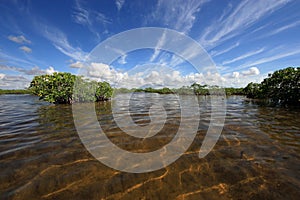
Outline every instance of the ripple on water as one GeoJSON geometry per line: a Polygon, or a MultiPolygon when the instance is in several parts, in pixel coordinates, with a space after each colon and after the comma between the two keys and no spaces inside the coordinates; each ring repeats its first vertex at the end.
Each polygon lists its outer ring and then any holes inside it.
{"type": "MultiPolygon", "coordinates": [[[[179,199],[296,199],[300,194],[299,144],[300,122],[298,117],[299,111],[276,108],[266,108],[244,101],[243,97],[236,96],[227,98],[227,116],[221,137],[211,153],[202,159],[198,159],[198,153],[210,121],[211,109],[208,97],[199,97],[200,105],[201,119],[198,130],[198,134],[190,148],[174,163],[160,170],[142,174],[133,174],[116,171],[103,165],[93,158],[81,143],[74,126],[71,105],[51,105],[41,101],[30,95],[0,95],[0,199],[7,199],[179,199]]],[[[144,152],[160,148],[171,140],[175,135],[180,124],[180,115],[178,103],[172,95],[142,94],[137,94],[133,98],[131,109],[133,118],[137,124],[144,126],[151,122],[148,115],[151,102],[159,102],[164,104],[168,117],[164,127],[159,134],[144,140],[130,137],[120,130],[116,124],[112,115],[111,103],[96,103],[97,116],[101,126],[111,141],[123,148],[131,151],[144,152]]],[[[122,116],[128,108],[124,102],[119,102],[120,106],[116,111],[122,116]]],[[[188,101],[190,97],[186,96],[183,100],[188,101]]],[[[124,94],[124,99],[131,97],[124,94]]],[[[83,109],[83,114],[89,114],[83,109]]],[[[87,128],[91,125],[86,123],[87,128]]]]}

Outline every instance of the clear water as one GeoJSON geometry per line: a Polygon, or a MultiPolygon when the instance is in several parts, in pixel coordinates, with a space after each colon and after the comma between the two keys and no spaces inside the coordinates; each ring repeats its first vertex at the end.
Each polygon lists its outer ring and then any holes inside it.
{"type": "MultiPolygon", "coordinates": [[[[53,105],[40,101],[36,97],[28,95],[0,95],[0,199],[298,199],[300,192],[300,110],[282,108],[262,107],[255,104],[240,96],[232,96],[227,98],[227,115],[225,124],[221,137],[211,153],[202,159],[198,159],[198,152],[210,120],[210,112],[206,97],[200,97],[201,120],[199,126],[197,136],[188,151],[174,163],[163,169],[149,173],[135,174],[121,172],[110,168],[102,164],[91,156],[81,142],[75,128],[72,115],[72,107],[68,105],[53,105]]],[[[134,138],[123,133],[113,121],[111,102],[96,103],[96,109],[99,122],[111,141],[126,150],[136,152],[145,152],[157,149],[168,143],[175,134],[180,122],[180,109],[176,101],[172,102],[169,95],[147,94],[146,98],[137,99],[131,103],[130,108],[133,120],[141,126],[146,125],[150,122],[148,112],[149,106],[154,99],[164,102],[168,115],[168,119],[163,129],[155,136],[145,140],[134,138]]],[[[189,101],[190,96],[186,96],[185,101],[189,101]]],[[[122,106],[118,111],[122,113],[122,106]]]]}

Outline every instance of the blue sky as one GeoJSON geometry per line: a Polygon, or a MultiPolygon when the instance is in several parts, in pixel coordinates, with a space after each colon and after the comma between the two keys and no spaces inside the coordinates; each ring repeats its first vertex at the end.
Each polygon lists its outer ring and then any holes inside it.
{"type": "MultiPolygon", "coordinates": [[[[2,0],[0,6],[0,88],[24,88],[29,84],[33,76],[57,71],[77,74],[85,58],[99,43],[116,34],[130,29],[144,27],[157,27],[173,29],[194,39],[206,50],[216,64],[219,73],[215,79],[226,86],[243,87],[251,81],[258,82],[275,70],[287,67],[300,65],[300,1],[296,0],[248,0],[243,1],[229,0],[156,0],[92,0],[88,1],[76,0],[70,0],[62,1],[58,0],[46,1],[33,0],[29,1],[14,1],[2,0]]],[[[173,82],[179,81],[178,85],[188,84],[194,81],[201,82],[203,78],[211,76],[207,74],[200,74],[190,69],[187,62],[181,62],[177,65],[172,66],[172,72],[165,77],[158,77],[162,75],[161,68],[168,66],[174,57],[171,53],[152,49],[146,49],[133,52],[127,52],[118,60],[108,65],[104,63],[95,63],[89,68],[94,70],[94,74],[98,79],[113,82],[116,77],[128,82],[135,82],[139,80],[145,79],[165,85],[167,80],[173,82]],[[136,74],[128,74],[127,71],[142,65],[148,68],[148,75],[140,76],[136,74]]],[[[143,80],[141,84],[148,84],[143,80]]],[[[128,84],[127,87],[136,86],[128,84]]]]}

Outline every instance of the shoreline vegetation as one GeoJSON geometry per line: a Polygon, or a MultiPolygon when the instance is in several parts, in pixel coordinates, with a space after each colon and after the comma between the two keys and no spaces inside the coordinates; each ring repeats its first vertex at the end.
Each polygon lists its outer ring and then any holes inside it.
{"type": "Polygon", "coordinates": [[[300,67],[290,67],[278,70],[273,73],[268,74],[268,77],[264,79],[261,83],[249,83],[244,89],[247,98],[261,100],[269,105],[273,105],[292,106],[300,107],[300,67]]]}
{"type": "Polygon", "coordinates": [[[27,89],[0,89],[0,95],[5,94],[31,94],[31,91],[27,89]]]}
{"type": "Polygon", "coordinates": [[[0,94],[31,94],[39,96],[41,100],[47,101],[51,103],[60,104],[60,103],[71,104],[77,102],[86,102],[105,101],[110,99],[114,94],[138,92],[166,94],[195,95],[210,95],[210,91],[220,91],[220,95],[223,89],[227,96],[234,95],[243,95],[250,99],[254,99],[258,101],[264,102],[265,105],[288,105],[300,107],[300,67],[289,67],[284,69],[278,70],[271,74],[260,83],[250,83],[244,88],[222,88],[218,86],[201,85],[197,83],[194,83],[190,86],[184,86],[180,88],[171,89],[166,87],[158,89],[149,87],[147,88],[134,88],[130,89],[126,88],[112,88],[108,82],[101,82],[91,81],[80,76],[76,76],[69,73],[60,72],[49,75],[45,75],[35,76],[28,89],[20,90],[0,90],[0,94]]]}
{"type": "Polygon", "coordinates": [[[190,86],[184,86],[180,88],[173,88],[171,89],[166,87],[162,88],[157,88],[159,89],[148,87],[143,89],[141,88],[134,88],[130,89],[126,88],[114,88],[114,93],[117,94],[127,93],[140,92],[150,93],[167,94],[191,95],[202,95],[206,96],[207,95],[211,95],[210,92],[214,91],[214,94],[223,94],[223,89],[227,96],[234,95],[246,95],[244,91],[244,88],[223,88],[216,86],[211,87],[207,86],[203,86],[199,84],[195,83],[190,86]]]}
{"type": "Polygon", "coordinates": [[[113,93],[113,90],[109,83],[105,82],[98,82],[85,79],[81,76],[76,76],[70,73],[64,73],[62,72],[58,73],[56,72],[51,75],[45,75],[35,76],[30,84],[29,89],[33,94],[39,96],[41,100],[44,100],[56,104],[71,104],[77,102],[90,102],[105,101],[110,99],[113,93]]]}

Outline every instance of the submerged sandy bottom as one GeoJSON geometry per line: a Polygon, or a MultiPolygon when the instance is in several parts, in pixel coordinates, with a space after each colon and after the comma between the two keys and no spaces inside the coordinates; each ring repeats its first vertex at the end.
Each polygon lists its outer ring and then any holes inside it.
{"type": "MultiPolygon", "coordinates": [[[[188,151],[175,162],[167,167],[153,172],[137,174],[121,172],[107,167],[92,157],[82,144],[76,132],[72,118],[72,112],[70,106],[56,106],[40,105],[36,111],[28,111],[27,107],[15,116],[16,108],[12,108],[5,111],[6,118],[1,117],[2,122],[0,140],[0,199],[198,199],[298,199],[300,192],[299,121],[296,117],[297,113],[287,114],[280,110],[264,110],[252,105],[230,103],[229,98],[227,117],[221,137],[215,147],[205,158],[199,159],[198,154],[206,131],[207,125],[205,120],[200,124],[197,136],[188,151]],[[274,136],[276,130],[282,132],[283,137],[274,136]],[[273,123],[267,123],[269,119],[273,123]],[[273,116],[278,116],[276,120],[273,116]]],[[[103,127],[110,139],[121,148],[136,152],[145,152],[156,149],[170,141],[176,132],[177,120],[168,122],[158,136],[144,140],[132,140],[116,127],[111,120],[109,109],[100,110],[103,127]]],[[[231,102],[242,102],[240,97],[231,102]]],[[[33,101],[30,97],[25,102],[33,101]]]]}

